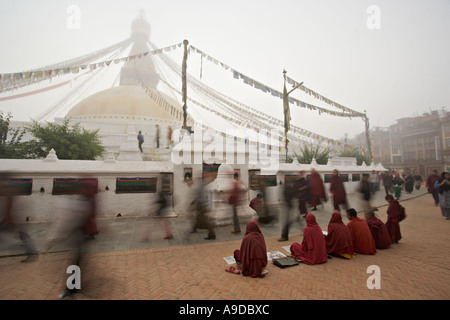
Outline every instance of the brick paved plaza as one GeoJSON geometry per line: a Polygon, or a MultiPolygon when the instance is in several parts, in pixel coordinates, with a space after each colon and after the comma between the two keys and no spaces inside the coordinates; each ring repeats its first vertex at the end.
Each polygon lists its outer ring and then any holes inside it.
{"type": "MultiPolygon", "coordinates": [[[[449,257],[450,247],[449,236],[450,222],[441,216],[440,208],[435,206],[429,194],[422,194],[403,201],[408,217],[401,225],[403,237],[400,243],[371,256],[357,255],[352,261],[333,257],[326,264],[312,266],[303,264],[282,270],[269,262],[267,277],[255,279],[223,271],[228,266],[223,257],[230,256],[240,245],[243,235],[230,235],[230,226],[217,229],[217,240],[210,242],[203,240],[204,230],[192,235],[175,229],[175,238],[184,238],[183,244],[173,244],[173,240],[156,240],[163,237],[162,230],[153,232],[151,242],[140,246],[154,246],[147,248],[131,247],[131,243],[139,244],[137,231],[129,235],[128,250],[118,250],[116,237],[116,250],[102,251],[101,243],[87,253],[81,266],[82,291],[75,296],[80,300],[300,300],[304,299],[323,300],[448,300],[450,295],[449,257]],[[373,264],[380,268],[381,288],[369,290],[366,282],[371,275],[367,272],[367,268],[373,264]],[[158,241],[167,245],[155,246],[158,241]]],[[[41,254],[36,262],[22,263],[23,255],[3,255],[0,259],[0,300],[56,300],[69,275],[65,273],[69,260],[69,252],[56,250],[47,254],[41,254]]],[[[289,242],[278,242],[280,226],[261,227],[265,237],[268,251],[283,251],[282,247],[301,240],[301,222],[293,226],[289,242]]],[[[326,231],[331,212],[320,211],[316,212],[320,226],[326,231]]],[[[386,206],[379,202],[378,216],[386,222],[386,206]]],[[[105,233],[118,230],[112,221],[105,233]]],[[[139,223],[134,218],[133,229],[138,230],[139,223]]],[[[44,231],[35,231],[34,236],[42,235],[44,231]]],[[[127,232],[122,232],[120,237],[126,236],[127,232]]],[[[99,237],[96,241],[108,241],[99,237]]]]}

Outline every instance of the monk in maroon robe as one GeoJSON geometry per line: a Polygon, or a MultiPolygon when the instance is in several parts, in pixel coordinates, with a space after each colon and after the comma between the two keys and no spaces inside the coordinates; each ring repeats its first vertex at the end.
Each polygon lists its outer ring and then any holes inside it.
{"type": "Polygon", "coordinates": [[[386,224],[386,226],[391,238],[391,242],[395,244],[400,241],[402,237],[399,224],[405,217],[405,210],[396,199],[394,199],[392,195],[387,195],[385,198],[389,205],[387,209],[387,214],[388,218],[386,224]]]}
{"type": "Polygon", "coordinates": [[[328,233],[325,238],[327,250],[327,254],[333,254],[341,256],[349,259],[353,258],[354,252],[353,241],[351,233],[348,227],[343,223],[341,213],[336,210],[332,215],[332,216],[328,225],[328,233]]]}
{"type": "Polygon", "coordinates": [[[83,189],[82,193],[85,197],[86,201],[88,201],[89,205],[89,214],[87,219],[83,227],[83,232],[89,239],[93,240],[95,235],[97,235],[99,232],[96,222],[96,194],[97,192],[95,184],[90,182],[86,182],[82,189],[83,189]]]}
{"type": "Polygon", "coordinates": [[[267,251],[264,237],[259,228],[256,220],[251,220],[246,227],[246,232],[241,244],[240,250],[234,250],[234,257],[237,262],[241,264],[242,274],[245,276],[249,276],[253,278],[258,277],[265,277],[262,273],[266,266],[268,261],[267,256],[267,251]]]}
{"type": "Polygon", "coordinates": [[[347,225],[352,235],[354,250],[358,253],[368,255],[372,255],[376,254],[376,249],[375,242],[368,226],[365,220],[357,217],[357,213],[355,209],[351,208],[347,210],[347,217],[350,221],[347,225]]]}
{"type": "Polygon", "coordinates": [[[340,211],[340,205],[344,205],[343,206],[345,210],[348,208],[346,192],[344,185],[343,179],[339,176],[338,171],[335,169],[331,178],[330,179],[330,191],[333,196],[333,201],[334,209],[338,211],[340,211]]]}
{"type": "Polygon", "coordinates": [[[317,210],[316,206],[321,204],[321,199],[324,199],[325,202],[327,202],[327,197],[325,189],[324,183],[319,173],[313,169],[312,168],[312,172],[309,178],[309,182],[308,182],[310,194],[310,205],[314,208],[311,210],[317,210]]]}
{"type": "Polygon", "coordinates": [[[364,213],[366,221],[374,240],[376,248],[383,249],[390,248],[392,243],[391,242],[390,235],[387,229],[385,224],[379,219],[375,215],[373,211],[368,210],[364,213]]]}
{"type": "Polygon", "coordinates": [[[302,244],[297,243],[293,243],[290,248],[291,254],[294,258],[311,265],[324,263],[327,262],[327,252],[325,238],[323,234],[322,230],[316,221],[315,217],[312,213],[308,213],[306,217],[306,226],[303,232],[303,239],[302,244]]]}

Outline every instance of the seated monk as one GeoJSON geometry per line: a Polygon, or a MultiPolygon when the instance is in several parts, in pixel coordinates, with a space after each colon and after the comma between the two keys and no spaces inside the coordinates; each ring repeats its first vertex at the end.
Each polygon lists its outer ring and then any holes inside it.
{"type": "Polygon", "coordinates": [[[322,230],[316,221],[315,217],[312,213],[308,213],[306,217],[306,226],[303,232],[303,239],[302,244],[297,243],[293,243],[290,248],[290,250],[292,257],[308,264],[314,265],[315,264],[319,264],[327,262],[327,252],[325,238],[323,234],[322,230]]]}
{"type": "Polygon", "coordinates": [[[374,240],[376,248],[381,249],[385,249],[391,247],[391,241],[389,233],[385,224],[379,219],[375,216],[374,212],[370,210],[366,210],[364,214],[368,226],[370,230],[374,240]]]}
{"type": "Polygon", "coordinates": [[[328,233],[325,238],[327,250],[327,254],[332,254],[344,257],[344,258],[349,259],[353,258],[354,254],[353,240],[349,228],[343,223],[341,214],[339,211],[335,211],[332,216],[328,225],[328,233]]]}
{"type": "Polygon", "coordinates": [[[347,210],[347,217],[350,221],[347,225],[352,235],[354,250],[358,253],[368,255],[372,255],[376,254],[376,249],[375,242],[368,226],[365,220],[357,217],[357,213],[355,209],[351,208],[347,210]]]}
{"type": "Polygon", "coordinates": [[[241,265],[242,273],[245,276],[249,276],[253,278],[258,277],[265,277],[262,273],[265,269],[268,261],[267,256],[267,251],[264,237],[259,228],[256,220],[251,220],[246,227],[246,232],[241,244],[240,250],[234,250],[234,257],[237,263],[241,265]]]}

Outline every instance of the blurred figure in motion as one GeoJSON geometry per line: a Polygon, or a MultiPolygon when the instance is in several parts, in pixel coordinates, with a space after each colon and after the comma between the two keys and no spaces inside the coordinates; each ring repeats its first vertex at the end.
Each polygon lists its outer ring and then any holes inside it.
{"type": "Polygon", "coordinates": [[[85,196],[88,203],[89,208],[88,209],[90,214],[86,222],[83,227],[83,232],[86,236],[85,239],[90,240],[94,240],[96,236],[99,232],[96,221],[96,213],[97,209],[96,194],[97,192],[95,183],[90,182],[86,182],[86,192],[85,196]]]}
{"type": "Polygon", "coordinates": [[[323,180],[320,174],[313,168],[312,167],[310,178],[308,184],[309,184],[310,196],[310,204],[312,208],[312,212],[317,210],[317,205],[323,204],[322,203],[322,199],[325,203],[326,202],[328,201],[323,180]]]}
{"type": "Polygon", "coordinates": [[[305,170],[304,172],[303,170],[299,172],[299,177],[294,183],[295,190],[296,194],[296,198],[298,198],[299,204],[299,210],[301,216],[302,214],[304,218],[306,218],[307,212],[307,204],[309,200],[309,188],[308,183],[305,177],[305,170]]]}
{"type": "Polygon", "coordinates": [[[345,188],[343,178],[339,176],[339,174],[338,170],[334,169],[332,177],[330,179],[330,191],[333,196],[333,202],[334,210],[340,212],[340,206],[342,205],[346,211],[348,208],[347,197],[345,188]]]}
{"type": "Polygon", "coordinates": [[[258,216],[258,222],[264,224],[265,224],[269,223],[272,219],[272,217],[266,214],[267,212],[264,203],[263,195],[260,193],[258,193],[257,196],[250,201],[249,206],[254,210],[255,210],[258,216]]]}
{"type": "Polygon", "coordinates": [[[283,227],[282,226],[281,237],[277,241],[289,241],[289,230],[291,225],[293,221],[293,212],[296,211],[294,206],[296,193],[296,186],[294,182],[288,182],[284,184],[283,194],[284,196],[284,206],[281,219],[283,227]]]}
{"type": "Polygon", "coordinates": [[[363,205],[363,209],[370,209],[372,208],[370,203],[371,197],[371,186],[369,180],[369,174],[363,172],[362,179],[359,184],[358,191],[361,195],[362,205],[363,205]]]}
{"type": "Polygon", "coordinates": [[[0,232],[17,231],[26,250],[27,257],[20,262],[31,262],[38,259],[38,253],[34,242],[24,228],[23,224],[18,223],[18,214],[26,208],[19,208],[20,203],[17,198],[21,193],[17,186],[14,183],[13,175],[8,173],[0,175],[0,232]]]}
{"type": "MultiPolygon", "coordinates": [[[[169,206],[169,191],[163,187],[161,191],[159,192],[159,196],[156,202],[157,208],[156,212],[154,215],[155,220],[150,223],[145,230],[141,238],[141,242],[149,241],[149,235],[152,230],[154,226],[154,222],[161,226],[162,225],[165,230],[165,235],[164,239],[173,239],[173,234],[171,228],[170,222],[168,217],[166,217],[167,213],[167,209],[169,206]]],[[[165,183],[164,180],[166,178],[163,178],[163,184],[165,183]]]]}
{"type": "Polygon", "coordinates": [[[215,240],[216,238],[215,231],[213,225],[210,220],[210,213],[212,205],[210,195],[207,189],[207,185],[211,182],[213,178],[211,172],[205,172],[201,180],[196,187],[193,194],[193,199],[190,205],[190,208],[193,213],[193,224],[190,233],[194,233],[197,232],[197,229],[208,229],[208,234],[205,240],[215,240]]]}
{"type": "Polygon", "coordinates": [[[229,198],[229,203],[232,207],[233,217],[233,224],[234,230],[230,233],[237,234],[241,232],[240,227],[240,225],[238,215],[238,210],[237,208],[241,200],[242,194],[243,192],[247,190],[243,184],[239,177],[239,175],[236,171],[233,176],[234,180],[232,184],[231,193],[230,197],[229,198]]]}
{"type": "MultiPolygon", "coordinates": [[[[77,266],[85,272],[80,266],[83,257],[85,246],[85,230],[92,227],[92,220],[96,218],[93,214],[93,208],[95,208],[95,186],[89,183],[80,183],[78,194],[68,195],[61,195],[56,198],[56,204],[57,216],[49,231],[47,242],[45,246],[45,252],[47,252],[57,243],[61,243],[66,246],[71,252],[71,258],[68,266],[73,265],[77,266]]],[[[76,293],[78,289],[69,289],[66,284],[67,276],[65,267],[64,270],[64,288],[58,297],[61,299],[76,293]]]]}

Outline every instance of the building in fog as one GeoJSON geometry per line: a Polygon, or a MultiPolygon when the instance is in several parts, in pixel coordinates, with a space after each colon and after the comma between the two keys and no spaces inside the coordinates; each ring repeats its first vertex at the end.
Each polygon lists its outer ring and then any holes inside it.
{"type": "MultiPolygon", "coordinates": [[[[401,172],[412,172],[420,174],[423,177],[428,176],[433,170],[446,171],[450,169],[450,115],[445,111],[435,111],[437,110],[419,116],[402,118],[397,120],[395,124],[385,128],[379,127],[372,128],[370,133],[373,143],[373,154],[375,163],[383,163],[384,167],[401,172]]],[[[354,139],[356,145],[364,143],[364,133],[354,139]]]]}

